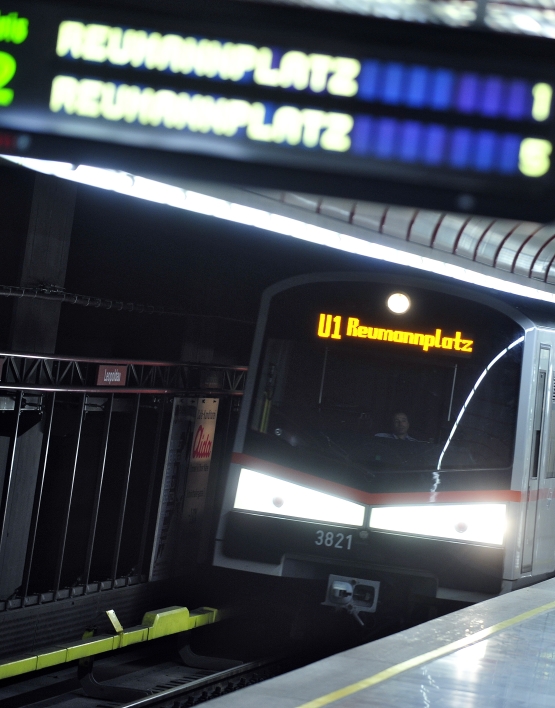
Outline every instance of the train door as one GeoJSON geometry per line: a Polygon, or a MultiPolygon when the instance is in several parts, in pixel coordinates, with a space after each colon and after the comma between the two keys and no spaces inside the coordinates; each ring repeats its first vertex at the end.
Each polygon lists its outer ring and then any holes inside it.
{"type": "Polygon", "coordinates": [[[550,367],[550,349],[543,344],[540,360],[540,372],[545,371],[543,418],[543,429],[539,470],[539,488],[537,496],[536,517],[536,525],[532,571],[533,575],[555,571],[555,418],[554,412],[555,404],[555,383],[553,377],[553,363],[550,367]],[[542,366],[542,355],[545,362],[542,366]]]}
{"type": "MultiPolygon", "coordinates": [[[[537,383],[533,411],[531,446],[526,505],[521,568],[522,573],[544,572],[537,566],[545,564],[545,546],[554,531],[552,517],[553,517],[551,499],[547,507],[547,486],[553,495],[553,477],[547,477],[550,471],[545,469],[550,447],[545,432],[549,423],[548,395],[547,391],[548,377],[550,373],[550,345],[541,343],[536,380],[537,383]]],[[[554,557],[552,545],[551,556],[552,566],[554,557]]]]}

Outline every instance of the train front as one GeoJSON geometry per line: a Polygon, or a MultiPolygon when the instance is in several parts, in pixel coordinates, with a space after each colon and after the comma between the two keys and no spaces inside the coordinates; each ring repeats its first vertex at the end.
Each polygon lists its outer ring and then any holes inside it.
{"type": "Polygon", "coordinates": [[[248,387],[233,456],[216,548],[215,564],[255,572],[302,578],[328,579],[327,603],[374,611],[379,593],[395,587],[424,595],[469,601],[500,592],[503,573],[508,510],[520,493],[511,490],[524,342],[524,322],[515,311],[489,298],[465,297],[462,290],[444,290],[426,282],[343,276],[340,280],[305,278],[274,287],[265,298],[257,332],[248,387]]]}

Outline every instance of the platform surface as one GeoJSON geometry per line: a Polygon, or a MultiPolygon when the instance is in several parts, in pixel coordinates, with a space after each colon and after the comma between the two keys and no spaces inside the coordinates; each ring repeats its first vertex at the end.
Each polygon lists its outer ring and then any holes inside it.
{"type": "Polygon", "coordinates": [[[533,586],[491,599],[391,636],[355,648],[278,677],[211,701],[210,706],[216,708],[321,708],[328,705],[337,708],[520,708],[553,707],[555,703],[555,578],[533,586]]]}

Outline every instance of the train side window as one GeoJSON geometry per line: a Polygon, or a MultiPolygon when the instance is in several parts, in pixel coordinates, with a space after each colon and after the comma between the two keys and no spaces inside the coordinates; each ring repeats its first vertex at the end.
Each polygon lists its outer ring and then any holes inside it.
{"type": "Polygon", "coordinates": [[[550,393],[551,397],[551,417],[549,435],[549,449],[545,478],[555,478],[555,377],[554,375],[552,382],[550,393]]]}

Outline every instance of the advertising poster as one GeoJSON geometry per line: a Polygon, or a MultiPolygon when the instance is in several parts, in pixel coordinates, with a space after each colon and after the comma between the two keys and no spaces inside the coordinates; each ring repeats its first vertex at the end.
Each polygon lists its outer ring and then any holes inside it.
{"type": "Polygon", "coordinates": [[[186,535],[198,533],[201,529],[206,500],[210,467],[218,409],[219,399],[209,398],[198,399],[192,447],[190,456],[183,510],[182,527],[186,535]]]}

